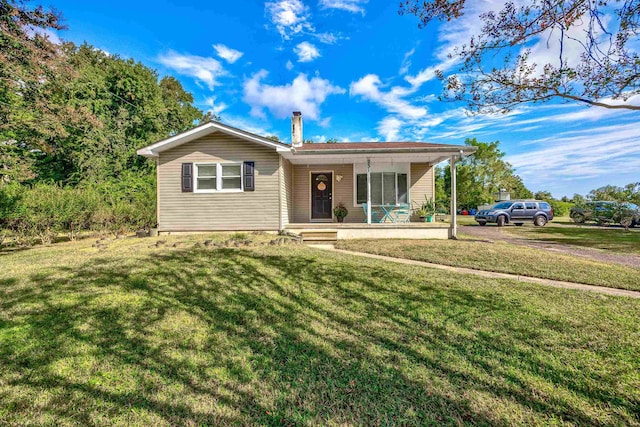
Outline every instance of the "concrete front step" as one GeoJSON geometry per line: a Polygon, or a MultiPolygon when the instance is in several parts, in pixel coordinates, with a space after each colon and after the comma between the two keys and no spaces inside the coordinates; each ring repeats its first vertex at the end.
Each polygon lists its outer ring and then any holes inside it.
{"type": "Polygon", "coordinates": [[[315,230],[305,230],[300,233],[302,237],[303,242],[336,242],[338,237],[337,230],[329,230],[317,229],[315,230]]]}

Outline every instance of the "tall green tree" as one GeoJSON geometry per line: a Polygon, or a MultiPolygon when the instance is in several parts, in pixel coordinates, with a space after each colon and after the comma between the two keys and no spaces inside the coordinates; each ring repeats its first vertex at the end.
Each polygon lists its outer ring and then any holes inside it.
{"type": "Polygon", "coordinates": [[[634,203],[640,206],[640,182],[628,184],[622,187],[611,185],[607,185],[590,191],[587,197],[591,200],[613,201],[634,203]]]}
{"type": "Polygon", "coordinates": [[[59,13],[54,10],[37,7],[29,7],[28,3],[23,1],[0,0],[0,137],[2,164],[0,168],[0,182],[29,180],[32,176],[31,167],[33,154],[39,152],[52,152],[55,148],[55,142],[58,138],[68,136],[66,124],[77,124],[86,121],[87,117],[79,114],[65,103],[56,102],[60,87],[64,86],[74,74],[72,67],[61,57],[58,45],[52,43],[49,35],[51,31],[64,28],[59,13]]]}
{"type": "Polygon", "coordinates": [[[548,191],[538,191],[534,194],[534,198],[538,200],[547,200],[554,199],[553,195],[548,191]]]}
{"type": "Polygon", "coordinates": [[[119,176],[125,171],[147,173],[153,168],[153,163],[136,155],[136,149],[152,142],[182,131],[211,118],[193,105],[193,96],[186,92],[174,77],[165,77],[160,79],[156,71],[132,59],[124,59],[101,51],[88,44],[77,46],[71,43],[63,43],[58,53],[73,70],[73,76],[63,85],[59,85],[49,101],[49,108],[63,105],[86,119],[79,123],[60,122],[65,132],[50,139],[47,150],[43,150],[37,158],[33,170],[39,178],[73,185],[82,181],[98,181],[119,176]]]}
{"type": "Polygon", "coordinates": [[[193,105],[193,98],[174,77],[159,77],[156,71],[134,60],[107,54],[87,44],[77,46],[71,43],[52,43],[52,31],[64,28],[60,14],[54,10],[31,5],[23,0],[0,0],[0,183],[47,180],[68,184],[75,184],[84,181],[97,181],[119,176],[125,171],[147,173],[153,168],[153,163],[135,154],[136,149],[168,135],[180,132],[211,118],[193,105]]]}
{"type": "Polygon", "coordinates": [[[174,76],[166,76],[161,78],[159,84],[163,103],[166,110],[165,128],[172,132],[181,132],[193,126],[196,122],[200,123],[219,118],[209,113],[204,113],[194,106],[194,99],[192,94],[185,91],[180,82],[174,76]]]}
{"type": "Polygon", "coordinates": [[[563,216],[568,215],[572,204],[566,196],[559,200],[554,197],[549,191],[539,191],[534,194],[534,198],[537,200],[541,200],[545,201],[549,203],[553,209],[554,215],[559,216],[563,216]]]}
{"type": "MultiPolygon", "coordinates": [[[[479,142],[475,138],[465,140],[466,145],[477,147],[476,154],[464,158],[457,163],[457,198],[459,207],[474,208],[481,205],[493,202],[497,193],[502,189],[509,191],[512,198],[529,198],[533,196],[532,192],[525,187],[520,177],[516,175],[513,166],[503,160],[505,153],[500,150],[498,141],[490,142],[479,142]]],[[[436,201],[440,207],[447,207],[450,199],[451,178],[449,166],[436,170],[436,201]]]]}

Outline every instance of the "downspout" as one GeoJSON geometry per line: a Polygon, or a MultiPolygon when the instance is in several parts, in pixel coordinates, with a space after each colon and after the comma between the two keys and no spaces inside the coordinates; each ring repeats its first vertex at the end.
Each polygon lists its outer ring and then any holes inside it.
{"type": "Polygon", "coordinates": [[[160,172],[160,154],[156,158],[156,229],[160,229],[160,172]]]}
{"type": "Polygon", "coordinates": [[[370,160],[371,159],[367,158],[367,224],[371,226],[371,177],[370,164],[370,160]]]}
{"type": "Polygon", "coordinates": [[[457,196],[456,189],[457,185],[456,181],[456,155],[450,157],[451,183],[451,204],[450,208],[451,212],[451,239],[457,240],[457,196]]]}
{"type": "Polygon", "coordinates": [[[283,167],[283,162],[282,155],[279,154],[278,182],[278,194],[279,216],[279,230],[282,231],[285,229],[283,218],[283,205],[282,207],[283,202],[282,198],[283,188],[284,183],[283,182],[283,176],[284,172],[283,167]]]}

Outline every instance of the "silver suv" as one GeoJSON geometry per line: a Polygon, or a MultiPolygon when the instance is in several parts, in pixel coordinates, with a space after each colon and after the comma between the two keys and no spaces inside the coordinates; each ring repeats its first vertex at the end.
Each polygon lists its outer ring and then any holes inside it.
{"type": "Polygon", "coordinates": [[[512,223],[518,226],[522,226],[526,220],[531,220],[537,226],[543,226],[549,221],[553,219],[553,210],[548,202],[533,200],[513,200],[511,201],[504,201],[497,204],[488,210],[481,210],[475,215],[475,219],[482,227],[488,223],[496,223],[499,227],[509,223],[512,223]]]}

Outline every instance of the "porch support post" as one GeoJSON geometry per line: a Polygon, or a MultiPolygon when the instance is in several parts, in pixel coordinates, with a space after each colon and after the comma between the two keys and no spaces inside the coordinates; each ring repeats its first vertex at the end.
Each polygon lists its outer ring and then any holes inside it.
{"type": "Polygon", "coordinates": [[[370,160],[371,159],[367,158],[367,224],[371,225],[371,179],[370,164],[370,160]]]}
{"type": "Polygon", "coordinates": [[[456,156],[454,155],[450,157],[451,185],[451,198],[450,202],[451,218],[451,239],[457,240],[457,196],[456,189],[457,185],[456,180],[456,156]]]}

